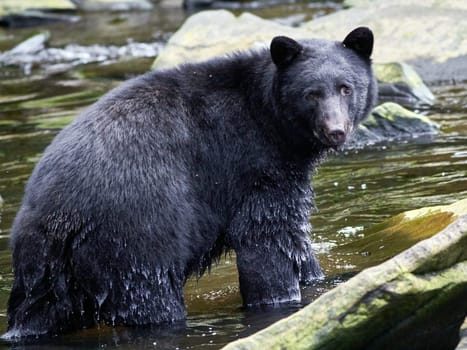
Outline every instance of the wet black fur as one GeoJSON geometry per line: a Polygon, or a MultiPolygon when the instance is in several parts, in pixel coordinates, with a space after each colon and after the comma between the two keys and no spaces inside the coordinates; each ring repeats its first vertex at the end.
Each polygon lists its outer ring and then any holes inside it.
{"type": "Polygon", "coordinates": [[[352,123],[356,125],[368,114],[375,98],[376,90],[369,59],[337,42],[311,40],[299,42],[304,49],[287,64],[274,65],[269,50],[242,53],[198,64],[188,64],[172,70],[151,72],[125,83],[102,98],[60,132],[45,152],[29,180],[22,205],[14,223],[11,241],[15,277],[8,308],[9,336],[26,336],[94,326],[98,322],[129,325],[168,323],[185,318],[183,286],[189,275],[200,274],[225,251],[233,249],[237,255],[241,291],[245,305],[269,304],[300,299],[299,281],[307,282],[323,274],[312,251],[308,231],[313,192],[310,186],[310,175],[329,148],[312,133],[316,117],[303,92],[318,83],[330,89],[336,76],[345,77],[353,84],[355,93],[346,103],[352,123]]]}

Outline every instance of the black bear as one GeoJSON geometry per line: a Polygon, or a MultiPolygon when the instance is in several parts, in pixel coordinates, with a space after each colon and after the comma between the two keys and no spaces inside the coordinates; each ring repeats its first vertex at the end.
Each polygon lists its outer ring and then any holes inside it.
{"type": "Polygon", "coordinates": [[[28,182],[23,201],[12,228],[14,281],[8,305],[8,338],[59,332],[93,326],[101,322],[112,325],[140,325],[169,323],[186,318],[182,287],[191,274],[201,275],[223,252],[232,249],[236,252],[241,294],[247,306],[300,300],[299,284],[323,275],[311,248],[309,217],[313,204],[310,177],[317,164],[329,150],[339,148],[370,111],[376,98],[376,85],[371,66],[373,35],[368,28],[360,27],[351,32],[342,42],[319,40],[295,40],[281,36],[273,38],[269,49],[238,53],[197,64],[186,64],[174,69],[150,72],[123,84],[103,97],[58,134],[41,158],[28,182]]]}

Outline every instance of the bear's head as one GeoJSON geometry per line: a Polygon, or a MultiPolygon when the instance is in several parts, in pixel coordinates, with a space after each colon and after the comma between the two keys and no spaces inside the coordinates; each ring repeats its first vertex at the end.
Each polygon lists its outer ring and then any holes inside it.
{"type": "Polygon", "coordinates": [[[369,113],[376,100],[377,88],[371,65],[370,57],[373,49],[373,35],[370,29],[362,26],[348,34],[342,42],[338,42],[314,39],[297,41],[283,36],[276,37],[272,40],[270,48],[271,57],[275,67],[275,73],[273,83],[273,103],[283,128],[290,135],[290,141],[304,147],[310,144],[318,145],[323,148],[338,148],[344,144],[352,132],[369,113]]]}

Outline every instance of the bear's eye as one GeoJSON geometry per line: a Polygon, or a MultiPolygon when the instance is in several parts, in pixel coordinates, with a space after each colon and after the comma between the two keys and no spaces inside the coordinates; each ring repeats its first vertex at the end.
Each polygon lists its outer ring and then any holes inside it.
{"type": "Polygon", "coordinates": [[[340,91],[341,95],[346,96],[348,96],[352,94],[352,88],[346,85],[342,85],[340,88],[340,91]]]}
{"type": "Polygon", "coordinates": [[[305,98],[309,101],[313,101],[311,102],[318,100],[321,96],[321,95],[320,91],[308,91],[305,96],[305,98]]]}

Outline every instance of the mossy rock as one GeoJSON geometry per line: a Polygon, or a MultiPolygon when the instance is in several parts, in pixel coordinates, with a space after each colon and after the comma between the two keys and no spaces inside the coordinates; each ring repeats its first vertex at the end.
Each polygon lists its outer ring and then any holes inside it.
{"type": "Polygon", "coordinates": [[[371,255],[371,264],[380,263],[390,258],[388,252],[392,254],[399,253],[420,241],[431,237],[442,230],[463,215],[467,215],[467,199],[450,204],[452,205],[430,207],[414,210],[402,213],[391,218],[364,231],[363,232],[364,238],[341,246],[337,248],[340,254],[355,254],[353,263],[362,267],[366,267],[370,266],[370,262],[366,257],[371,255]],[[380,249],[391,246],[391,249],[380,249]]]}
{"type": "Polygon", "coordinates": [[[347,145],[349,147],[359,147],[365,145],[369,145],[385,141],[399,139],[408,139],[425,135],[435,135],[439,133],[440,126],[427,117],[417,113],[408,110],[396,103],[391,102],[387,102],[374,108],[370,115],[361,125],[347,145]]]}
{"type": "Polygon", "coordinates": [[[297,38],[306,38],[306,33],[296,28],[288,27],[275,22],[262,19],[249,13],[244,13],[237,17],[227,10],[215,10],[211,11],[203,11],[189,17],[179,29],[169,40],[166,47],[157,57],[152,68],[157,69],[171,68],[180,64],[188,62],[199,62],[238,51],[251,49],[257,47],[267,47],[274,35],[287,35],[297,38]]]}
{"type": "Polygon", "coordinates": [[[320,297],[300,311],[247,338],[241,339],[227,345],[223,350],[256,349],[334,349],[409,349],[414,350],[431,348],[436,349],[454,349],[459,341],[459,329],[467,313],[467,226],[467,199],[448,206],[432,207],[404,213],[388,221],[380,230],[389,234],[406,229],[418,239],[437,233],[432,237],[418,243],[396,256],[377,266],[366,269],[351,279],[320,297]]]}
{"type": "Polygon", "coordinates": [[[74,12],[76,9],[70,1],[66,0],[0,0],[0,26],[3,27],[17,28],[37,26],[57,22],[75,22],[79,20],[79,17],[69,14],[69,12],[74,12]]]}
{"type": "Polygon", "coordinates": [[[379,98],[379,102],[384,102],[391,101],[396,102],[404,106],[413,107],[431,107],[435,102],[435,98],[418,74],[411,66],[405,63],[397,62],[374,65],[374,71],[378,81],[379,98]]]}
{"type": "Polygon", "coordinates": [[[367,128],[374,133],[378,132],[383,137],[387,138],[392,137],[396,137],[400,135],[420,134],[429,133],[435,134],[439,131],[439,126],[427,117],[417,113],[412,112],[393,102],[388,102],[376,107],[364,123],[367,128]]]}
{"type": "Polygon", "coordinates": [[[9,14],[16,13],[20,13],[26,10],[72,10],[76,8],[70,1],[66,0],[1,0],[0,5],[0,17],[9,14]]]}

